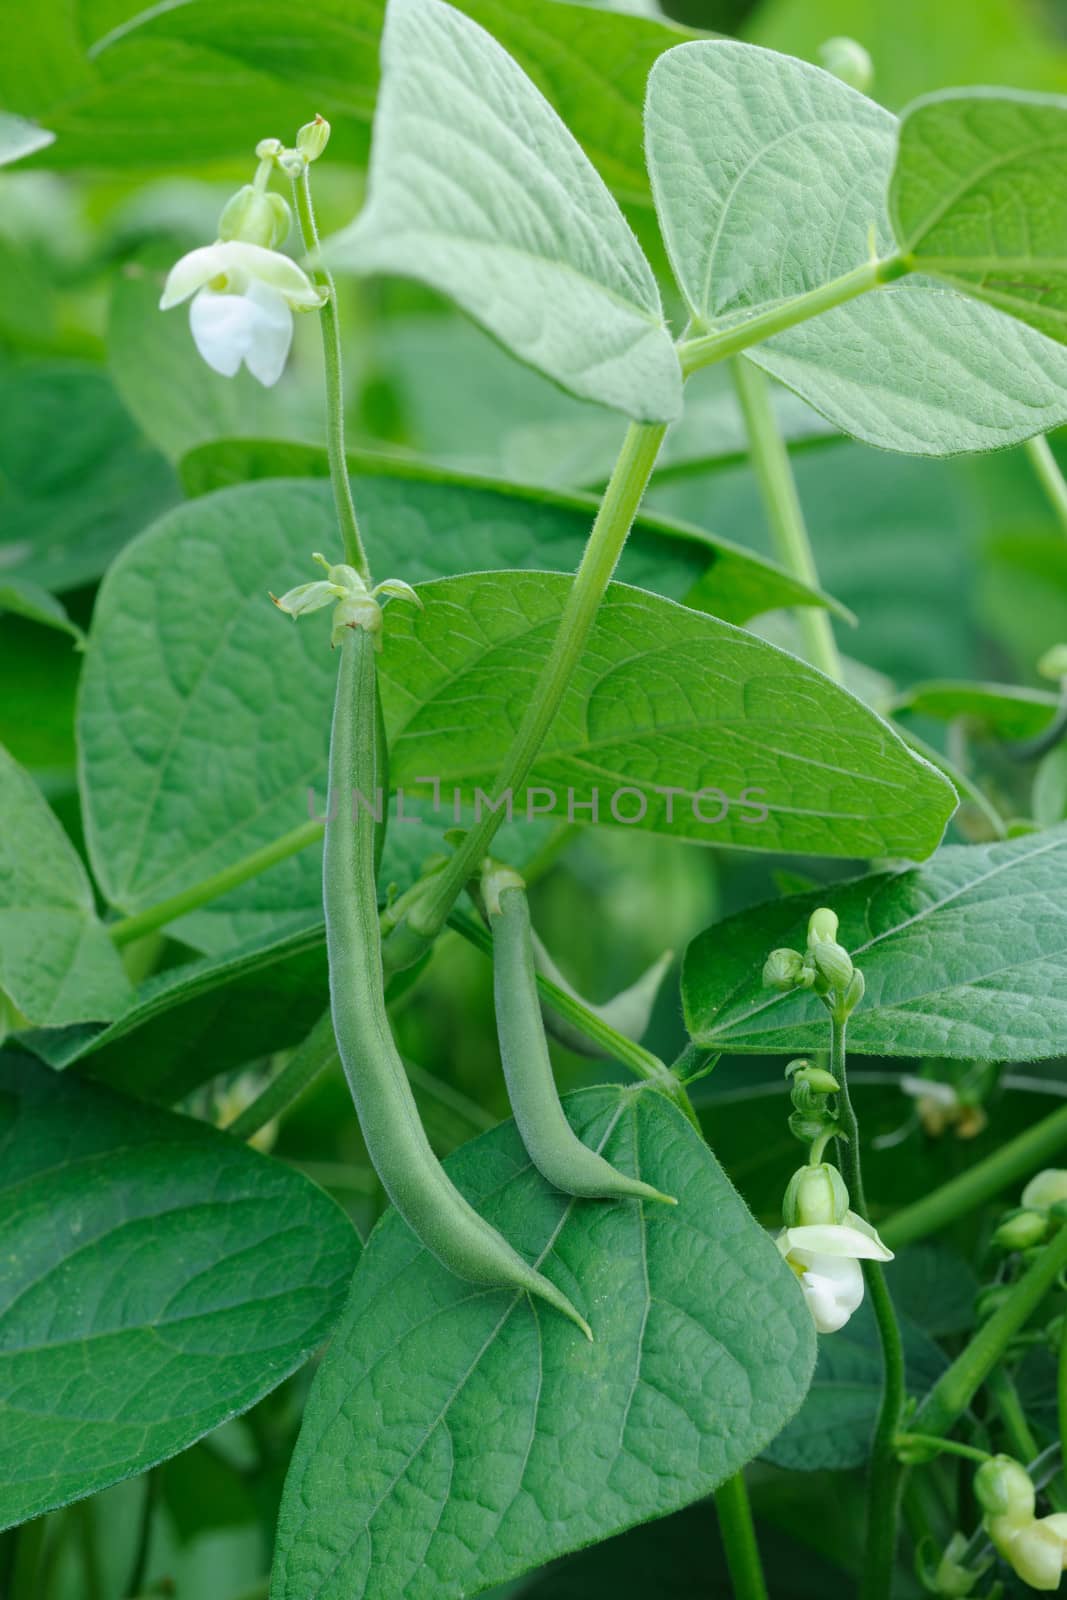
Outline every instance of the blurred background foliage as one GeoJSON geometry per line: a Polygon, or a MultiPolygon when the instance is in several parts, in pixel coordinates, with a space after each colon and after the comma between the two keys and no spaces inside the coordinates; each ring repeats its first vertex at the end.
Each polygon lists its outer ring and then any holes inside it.
{"type": "MultiPolygon", "coordinates": [[[[317,442],[321,437],[316,328],[301,324],[292,368],[275,391],[214,377],[196,358],[184,316],[155,313],[162,273],[179,252],[213,238],[218,211],[264,135],[291,136],[316,109],[336,121],[336,140],[316,175],[324,232],[347,222],[359,206],[375,69],[375,5],[334,0],[319,7],[307,50],[292,52],[281,24],[290,6],[190,1],[123,37],[130,0],[45,1],[4,28],[0,102],[56,131],[56,143],[0,178],[0,740],[32,771],[77,843],[79,828],[73,720],[80,656],[70,635],[4,607],[11,574],[59,595],[77,627],[89,626],[96,582],[121,545],[182,495],[182,458],[195,447],[235,435],[317,442]],[[241,44],[228,48],[219,18],[229,17],[241,44]]],[[[857,666],[856,687],[884,703],[924,678],[983,679],[1037,686],[1036,658],[1067,635],[1067,545],[1022,451],[938,461],[887,455],[832,434],[813,414],[797,421],[793,460],[824,584],[859,620],[837,637],[857,666]]],[[[538,484],[595,489],[605,478],[623,428],[618,418],[563,395],[426,292],[405,284],[343,285],[351,444],[538,484]]],[[[261,1593],[272,1520],[309,1373],[303,1373],[251,1413],[151,1475],[33,1525],[57,1594],[94,1600],[124,1593],[145,1504],[158,1505],[145,1581],[169,1577],[180,1594],[220,1600],[261,1593]]],[[[665,949],[680,952],[708,922],[777,892],[848,873],[847,866],[713,852],[615,828],[558,831],[533,892],[536,924],[557,962],[581,991],[598,1000],[628,983],[665,949]]],[[[944,85],[990,83],[1067,92],[1067,10],[1059,0],[671,0],[670,17],[814,59],[828,35],[854,35],[874,57],[874,95],[892,108],[944,85]]],[[[397,1009],[397,1031],[435,1147],[444,1153],[505,1115],[486,958],[450,935],[397,1009]]],[[[878,1215],[919,1195],[974,1159],[1003,1137],[1034,1118],[1065,1090],[1061,1063],[1012,1068],[980,1088],[985,1110],[964,1128],[924,1125],[894,1063],[865,1060],[857,1070],[859,1115],[876,1142],[866,1173],[878,1215]]],[[[730,394],[709,374],[697,426],[679,437],[651,491],[650,505],[769,554],[769,538],[730,394]]],[[[727,1059],[694,1092],[716,1152],[759,1217],[771,1225],[798,1148],[788,1135],[781,1060],[727,1059]]],[[[721,1560],[700,1507],[569,1561],[508,1591],[548,1599],[714,1593],[721,1560]]],[[[818,1562],[855,1546],[848,1476],[792,1478],[766,1466],[754,1482],[775,1596],[823,1593],[834,1575],[818,1562]],[[792,1557],[797,1539],[808,1548],[801,1576],[792,1557]]],[[[339,1195],[365,1236],[383,1206],[340,1074],[313,1089],[266,1142],[339,1195]]],[[[1007,815],[1030,813],[1028,783],[979,727],[912,719],[915,731],[969,764],[1007,815]]],[[[278,1059],[248,1060],[185,1103],[193,1113],[222,1119],[251,1096],[278,1059]]],[[[617,186],[647,241],[647,199],[632,187],[640,165],[637,98],[614,130],[617,186]]],[[[675,967],[663,987],[645,1043],[669,1060],[683,1044],[675,967]]],[[[573,7],[540,0],[507,21],[516,39],[553,23],[584,49],[573,7]]],[[[632,0],[635,73],[670,41],[656,5],[632,0]]],[[[563,1088],[593,1082],[614,1070],[556,1050],[563,1088]]],[[[157,941],[130,954],[142,970],[188,958],[188,950],[157,941]]],[[[466,7],[495,31],[507,8],[482,0],[466,7]]],[[[788,641],[783,618],[756,624],[788,641]]],[[[1064,816],[1064,784],[1046,803],[1064,816]]]]}

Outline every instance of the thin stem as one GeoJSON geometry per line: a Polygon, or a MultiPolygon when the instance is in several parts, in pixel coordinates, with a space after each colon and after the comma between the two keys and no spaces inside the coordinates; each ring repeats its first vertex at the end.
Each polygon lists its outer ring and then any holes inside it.
{"type": "Polygon", "coordinates": [[[1057,1232],[1014,1286],[1011,1294],[975,1335],[934,1386],[915,1414],[914,1425],[925,1433],[940,1436],[947,1432],[969,1405],[975,1393],[986,1382],[1011,1342],[1028,1321],[1067,1265],[1067,1226],[1057,1232]]]}
{"type": "Polygon", "coordinates": [[[1062,1460],[1067,1465],[1067,1318],[1064,1318],[1061,1331],[1057,1368],[1057,1407],[1058,1429],[1062,1460]]]}
{"type": "Polygon", "coordinates": [[[239,1139],[248,1140],[291,1106],[318,1077],[338,1061],[331,1015],[327,1008],[281,1069],[254,1100],[227,1125],[226,1131],[239,1139]]]}
{"type": "Polygon", "coordinates": [[[1028,440],[1024,447],[1035,472],[1060,523],[1063,530],[1067,535],[1067,483],[1046,436],[1039,434],[1028,440]]]}
{"type": "Polygon", "coordinates": [[[276,840],[207,878],[168,898],[109,925],[107,930],[115,945],[123,946],[152,932],[212,901],[322,838],[324,825],[321,821],[310,820],[276,840]]]}
{"type": "Polygon", "coordinates": [[[154,1515],[159,1493],[159,1470],[150,1470],[146,1475],[137,1544],[125,1593],[129,1596],[136,1596],[143,1587],[150,1553],[154,1515]]]}
{"type": "Polygon", "coordinates": [[[424,947],[439,934],[456,899],[479,866],[506,812],[504,801],[521,787],[556,715],[618,561],[652,471],[666,431],[666,425],[630,423],[596,518],[553,642],[493,789],[490,806],[479,823],[469,830],[444,869],[427,882],[419,896],[412,900],[406,919],[417,940],[404,954],[409,961],[419,943],[424,947]]]}
{"type": "Polygon", "coordinates": [[[723,1482],[715,1492],[714,1499],[734,1600],[769,1600],[746,1486],[742,1471],[738,1471],[723,1482]]]}
{"type": "Polygon", "coordinates": [[[947,1453],[980,1463],[991,1460],[990,1453],[958,1441],[939,1438],[924,1434],[908,1432],[897,1435],[894,1442],[898,1449],[928,1448],[934,1453],[947,1453]]]}
{"type": "Polygon", "coordinates": [[[0,1600],[13,1600],[14,1588],[14,1577],[18,1552],[19,1526],[6,1529],[0,1535],[0,1600]]]}
{"type": "MultiPolygon", "coordinates": [[[[863,1261],[863,1270],[879,1335],[883,1361],[883,1393],[874,1435],[868,1481],[865,1561],[860,1590],[861,1600],[890,1600],[896,1554],[897,1533],[904,1472],[895,1450],[906,1398],[904,1358],[901,1332],[880,1262],[863,1261]]],[[[841,1130],[843,1134],[841,1164],[853,1208],[865,1221],[869,1220],[862,1178],[858,1121],[850,1098],[847,1075],[846,1021],[835,1011],[831,1017],[831,1071],[841,1086],[839,1098],[841,1130]]]]}
{"type": "MultiPolygon", "coordinates": [[[[733,359],[729,366],[747,431],[751,461],[769,523],[776,553],[783,566],[810,588],[818,588],[819,582],[815,560],[788,452],[773,410],[769,383],[763,372],[747,360],[733,359]]],[[[806,606],[797,608],[796,616],[807,660],[837,682],[843,681],[842,666],[828,613],[822,608],[806,606]]]]}
{"type": "Polygon", "coordinates": [[[911,269],[903,257],[897,256],[878,261],[870,261],[832,281],[804,294],[793,297],[740,323],[717,332],[713,331],[684,341],[677,347],[685,376],[702,367],[719,362],[775,335],[905,275],[911,269]]]}
{"type": "Polygon", "coordinates": [[[899,1212],[880,1228],[881,1237],[891,1248],[898,1249],[935,1233],[999,1194],[1059,1154],[1067,1143],[1067,1108],[1062,1106],[968,1170],[899,1212]]]}
{"type": "MultiPolygon", "coordinates": [[[[986,1381],[986,1389],[1003,1425],[1012,1453],[1029,1468],[1040,1456],[1041,1450],[1030,1426],[1014,1380],[1003,1365],[997,1365],[990,1373],[986,1381]]],[[[1046,1492],[1054,1510],[1058,1512],[1067,1511],[1067,1496],[1061,1483],[1052,1480],[1046,1487],[1046,1492]]]]}
{"type": "Polygon", "coordinates": [[[326,441],[330,475],[346,561],[357,570],[366,582],[370,583],[370,567],[361,537],[346,463],[344,419],[344,387],[340,328],[335,286],[332,275],[321,263],[320,244],[311,195],[309,166],[305,166],[300,178],[294,179],[293,192],[304,247],[310,259],[310,272],[315,283],[324,291],[326,298],[320,312],[326,388],[326,441]]]}

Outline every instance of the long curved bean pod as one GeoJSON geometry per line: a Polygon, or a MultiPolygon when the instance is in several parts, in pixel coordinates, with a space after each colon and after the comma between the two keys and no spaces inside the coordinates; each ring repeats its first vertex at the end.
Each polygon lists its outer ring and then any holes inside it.
{"type": "Polygon", "coordinates": [[[493,935],[494,979],[498,1036],[508,1091],[517,1127],[532,1161],[548,1182],[565,1193],[592,1198],[636,1198],[677,1203],[647,1184],[620,1172],[578,1138],[568,1122],[556,1088],[538,997],[532,933],[525,890],[511,878],[510,884],[486,895],[493,935]]]}
{"type": "Polygon", "coordinates": [[[324,896],[332,1012],[337,1044],[369,1154],[390,1199],[424,1245],[456,1275],[471,1282],[526,1291],[554,1306],[592,1338],[588,1325],[560,1290],[533,1268],[468,1203],[451,1182],[428,1143],[391,1030],[385,1005],[374,866],[374,825],[372,815],[361,807],[353,821],[352,793],[371,794],[376,772],[375,647],[373,635],[362,626],[344,630],[332,730],[324,867],[324,896]]]}

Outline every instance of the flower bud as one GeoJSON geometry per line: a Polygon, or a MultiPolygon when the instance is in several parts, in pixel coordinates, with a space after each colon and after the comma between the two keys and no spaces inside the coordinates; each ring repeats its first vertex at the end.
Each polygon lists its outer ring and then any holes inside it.
{"type": "Polygon", "coordinates": [[[784,992],[790,991],[800,984],[804,958],[796,950],[781,948],[772,951],[765,963],[762,976],[763,985],[784,992]]]}
{"type": "Polygon", "coordinates": [[[1035,1489],[1023,1465],[1007,1455],[996,1455],[979,1467],[974,1478],[974,1492],[983,1509],[995,1519],[1007,1519],[1017,1525],[1033,1517],[1035,1504],[1035,1489]]]}
{"type": "Polygon", "coordinates": [[[783,1219],[787,1227],[842,1223],[849,1209],[849,1193],[842,1177],[837,1168],[828,1163],[801,1167],[794,1174],[787,1187],[783,1203],[783,1219]]]}
{"type": "Polygon", "coordinates": [[[862,93],[868,93],[875,73],[870,53],[857,41],[847,36],[836,36],[827,40],[819,47],[818,54],[822,67],[846,84],[862,93]]]}
{"type": "Polygon", "coordinates": [[[842,998],[842,1004],[846,1015],[850,1015],[860,1003],[865,993],[865,981],[862,971],[856,968],[842,998]]]}
{"type": "Polygon", "coordinates": [[[831,910],[825,907],[816,909],[809,919],[807,936],[809,947],[818,943],[835,941],[839,925],[838,916],[831,910]]]}
{"type": "Polygon", "coordinates": [[[950,1600],[964,1600],[971,1595],[975,1585],[988,1567],[989,1560],[976,1567],[963,1564],[970,1541],[958,1531],[952,1537],[945,1549],[937,1568],[926,1584],[934,1594],[950,1600]]]}
{"type": "Polygon", "coordinates": [[[1057,681],[1067,677],[1067,644],[1062,643],[1053,646],[1042,655],[1037,664],[1037,671],[1043,677],[1057,681]]]}
{"type": "Polygon", "coordinates": [[[313,121],[306,124],[299,130],[296,141],[296,146],[308,162],[315,161],[322,155],[330,138],[331,128],[329,122],[320,115],[316,115],[313,121]]]}
{"type": "Polygon", "coordinates": [[[853,978],[854,968],[850,957],[843,947],[833,941],[817,942],[812,948],[812,959],[819,975],[835,990],[839,992],[846,991],[853,978]]]}
{"type": "Polygon", "coordinates": [[[1022,1204],[1027,1210],[1048,1211],[1060,1202],[1067,1201],[1067,1171],[1060,1169],[1047,1169],[1034,1176],[1024,1188],[1022,1195],[1022,1204]]]}
{"type": "Polygon", "coordinates": [[[1025,1250],[1043,1241],[1048,1228],[1048,1218],[1039,1211],[1022,1209],[1009,1214],[999,1225],[993,1235],[993,1242],[1005,1251],[1025,1250]]]}
{"type": "Polygon", "coordinates": [[[276,138],[267,138],[260,141],[255,148],[255,155],[260,160],[272,160],[281,154],[284,147],[281,140],[276,138]]]}
{"type": "Polygon", "coordinates": [[[252,185],[246,185],[228,200],[221,214],[218,227],[219,239],[225,243],[234,240],[272,249],[284,241],[291,224],[291,214],[288,204],[281,195],[259,191],[252,185]]]}
{"type": "Polygon", "coordinates": [[[805,1059],[798,1059],[789,1063],[786,1069],[786,1077],[792,1079],[795,1086],[802,1083],[815,1094],[827,1095],[839,1092],[840,1086],[834,1075],[824,1068],[816,1066],[805,1059]]]}
{"type": "Polygon", "coordinates": [[[826,1131],[826,1119],[822,1116],[797,1110],[791,1113],[788,1119],[788,1127],[793,1136],[805,1143],[811,1143],[826,1131]]]}

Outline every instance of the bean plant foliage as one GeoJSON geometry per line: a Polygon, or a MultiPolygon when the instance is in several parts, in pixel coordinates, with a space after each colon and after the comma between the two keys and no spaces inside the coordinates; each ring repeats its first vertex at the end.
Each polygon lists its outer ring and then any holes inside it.
{"type": "Polygon", "coordinates": [[[850,0],[688,7],[686,27],[650,3],[204,0],[150,7],[46,1],[0,60],[0,1521],[0,1600],[435,1600],[558,1596],[989,1596],[1056,1590],[1067,1561],[1067,1109],[1067,582],[1067,91],[1067,54],[1020,0],[904,17],[889,106],[850,0]],[[937,24],[973,39],[955,87],[926,34],[937,24]]]}

